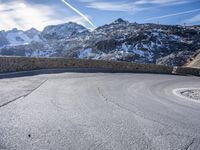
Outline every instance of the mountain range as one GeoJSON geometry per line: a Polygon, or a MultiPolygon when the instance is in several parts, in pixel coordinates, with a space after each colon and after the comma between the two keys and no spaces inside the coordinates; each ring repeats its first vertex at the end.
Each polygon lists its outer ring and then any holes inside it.
{"type": "Polygon", "coordinates": [[[169,25],[151,24],[147,23],[145,24],[131,23],[120,18],[113,22],[99,27],[93,30],[90,30],[83,26],[73,22],[57,25],[51,25],[46,27],[41,32],[33,28],[26,31],[19,30],[15,28],[8,31],[0,30],[0,55],[9,56],[43,57],[58,57],[75,58],[86,59],[109,60],[123,61],[143,63],[150,63],[167,65],[172,66],[181,66],[185,64],[197,53],[200,48],[200,26],[189,26],[169,25]]]}

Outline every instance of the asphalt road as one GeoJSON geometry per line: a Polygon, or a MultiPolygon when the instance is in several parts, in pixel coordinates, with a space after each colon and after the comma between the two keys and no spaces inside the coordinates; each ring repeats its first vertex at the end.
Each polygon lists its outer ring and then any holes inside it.
{"type": "Polygon", "coordinates": [[[0,149],[17,150],[113,150],[180,150],[200,150],[200,104],[177,96],[172,93],[173,89],[191,87],[196,88],[200,87],[200,78],[189,76],[161,75],[157,74],[105,73],[70,73],[66,73],[21,77],[0,79],[0,149]]]}

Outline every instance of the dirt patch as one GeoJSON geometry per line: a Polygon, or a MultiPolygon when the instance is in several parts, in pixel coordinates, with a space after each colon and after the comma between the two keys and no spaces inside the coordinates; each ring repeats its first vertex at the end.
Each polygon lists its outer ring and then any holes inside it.
{"type": "Polygon", "coordinates": [[[185,90],[180,92],[181,95],[191,99],[200,101],[200,89],[188,89],[190,90],[185,90]]]}
{"type": "Polygon", "coordinates": [[[174,89],[173,92],[174,94],[180,97],[185,98],[189,100],[195,101],[200,103],[200,88],[182,88],[178,89],[174,89]]]}

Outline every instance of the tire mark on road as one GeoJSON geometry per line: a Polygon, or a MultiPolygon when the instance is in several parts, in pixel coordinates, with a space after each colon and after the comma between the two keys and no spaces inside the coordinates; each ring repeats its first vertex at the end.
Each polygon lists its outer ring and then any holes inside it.
{"type": "Polygon", "coordinates": [[[110,103],[118,107],[119,107],[119,108],[134,114],[137,116],[150,121],[154,122],[166,127],[170,127],[170,125],[160,122],[154,119],[150,119],[150,118],[143,116],[145,115],[140,114],[135,111],[129,109],[119,104],[112,101],[109,101],[107,97],[103,94],[102,90],[98,87],[98,90],[99,94],[105,101],[110,103]]]}

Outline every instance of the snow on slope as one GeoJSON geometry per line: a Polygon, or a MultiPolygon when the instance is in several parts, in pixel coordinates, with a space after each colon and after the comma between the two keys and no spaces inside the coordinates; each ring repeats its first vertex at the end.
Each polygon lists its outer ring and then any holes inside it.
{"type": "Polygon", "coordinates": [[[11,32],[6,35],[6,37],[11,46],[21,45],[28,44],[32,41],[31,40],[27,35],[20,31],[18,32],[11,32]]]}
{"type": "Polygon", "coordinates": [[[40,32],[33,28],[24,32],[24,31],[16,29],[16,28],[13,29],[6,32],[5,33],[5,37],[8,42],[6,45],[10,46],[14,46],[23,45],[29,44],[33,41],[42,42],[41,38],[39,36],[40,32]]]}
{"type": "Polygon", "coordinates": [[[31,53],[26,53],[25,55],[28,57],[51,57],[51,55],[52,55],[56,52],[53,50],[36,50],[31,53]]]}
{"type": "Polygon", "coordinates": [[[90,48],[86,49],[80,52],[79,58],[82,58],[80,59],[85,58],[89,57],[92,51],[92,50],[93,49],[90,48]]]}

